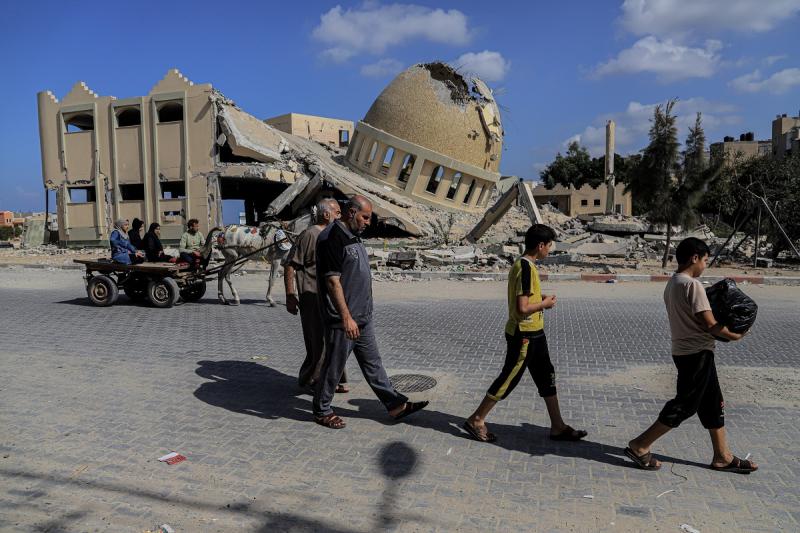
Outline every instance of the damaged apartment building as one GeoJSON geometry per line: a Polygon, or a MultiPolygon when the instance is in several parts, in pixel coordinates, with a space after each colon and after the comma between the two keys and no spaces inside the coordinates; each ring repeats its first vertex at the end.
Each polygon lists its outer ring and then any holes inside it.
{"type": "Polygon", "coordinates": [[[39,125],[44,189],[55,192],[60,244],[67,246],[104,245],[117,218],[161,223],[164,241],[177,241],[189,218],[199,219],[202,232],[223,225],[222,200],[243,200],[247,223],[253,225],[271,215],[287,220],[303,215],[322,196],[338,197],[358,193],[371,198],[378,221],[374,230],[389,235],[422,236],[443,210],[482,214],[497,180],[503,135],[498,108],[488,88],[480,80],[464,78],[443,63],[412,66],[389,84],[354,130],[352,122],[291,113],[263,121],[247,113],[208,84],[195,84],[173,69],[144,96],[127,98],[98,95],[81,81],[60,101],[49,90],[38,94],[39,125]]]}

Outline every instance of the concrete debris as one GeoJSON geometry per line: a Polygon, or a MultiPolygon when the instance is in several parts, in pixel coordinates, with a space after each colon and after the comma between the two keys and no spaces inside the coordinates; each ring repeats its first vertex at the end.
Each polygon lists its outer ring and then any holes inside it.
{"type": "Polygon", "coordinates": [[[218,105],[218,120],[223,133],[217,140],[218,144],[227,142],[233,154],[240,157],[251,158],[257,161],[268,163],[280,159],[280,154],[286,147],[284,139],[276,130],[249,114],[232,105],[218,105]]]}

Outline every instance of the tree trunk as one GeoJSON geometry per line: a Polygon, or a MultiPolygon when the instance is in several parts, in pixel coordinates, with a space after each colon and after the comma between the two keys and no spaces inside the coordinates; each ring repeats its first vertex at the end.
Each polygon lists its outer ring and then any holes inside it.
{"type": "Polygon", "coordinates": [[[667,222],[667,235],[666,246],[664,254],[662,260],[662,269],[667,267],[668,258],[670,249],[671,241],[672,227],[671,222],[667,222]]]}

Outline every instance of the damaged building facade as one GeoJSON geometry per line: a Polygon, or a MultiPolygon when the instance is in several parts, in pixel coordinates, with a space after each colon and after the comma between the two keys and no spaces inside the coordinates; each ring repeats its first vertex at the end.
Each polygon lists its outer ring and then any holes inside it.
{"type": "Polygon", "coordinates": [[[242,200],[248,226],[274,215],[286,220],[303,215],[322,196],[344,197],[358,193],[371,198],[378,223],[373,227],[415,237],[424,233],[420,222],[436,216],[419,208],[416,203],[369,180],[342,163],[353,123],[320,117],[315,124],[333,135],[331,141],[306,134],[295,135],[278,129],[245,112],[208,84],[193,84],[177,70],[171,70],[144,96],[123,99],[98,95],[81,81],[60,101],[49,90],[38,94],[39,127],[44,189],[56,192],[59,243],[64,246],[105,245],[117,218],[161,223],[163,241],[176,242],[191,217],[199,220],[201,232],[223,225],[222,200],[242,200]]]}
{"type": "Polygon", "coordinates": [[[348,147],[354,131],[354,125],[352,121],[297,113],[288,113],[264,120],[264,122],[280,131],[319,142],[323,144],[344,148],[348,147]]]}
{"type": "Polygon", "coordinates": [[[362,120],[358,122],[345,161],[353,169],[396,192],[419,202],[445,210],[477,213],[485,211],[495,185],[500,179],[499,168],[504,136],[498,107],[488,87],[478,78],[467,79],[444,63],[416,64],[397,76],[376,99],[362,120]]]}

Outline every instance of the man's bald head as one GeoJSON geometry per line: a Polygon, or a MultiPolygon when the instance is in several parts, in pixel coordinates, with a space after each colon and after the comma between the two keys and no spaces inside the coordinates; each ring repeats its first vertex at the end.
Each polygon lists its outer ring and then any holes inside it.
{"type": "Polygon", "coordinates": [[[350,204],[344,217],[344,221],[353,234],[359,235],[370,225],[372,216],[372,202],[363,195],[356,194],[350,197],[350,204]]]}
{"type": "Polygon", "coordinates": [[[328,224],[341,217],[341,210],[337,201],[332,198],[323,198],[316,204],[317,214],[317,224],[328,224]]]}

